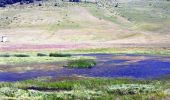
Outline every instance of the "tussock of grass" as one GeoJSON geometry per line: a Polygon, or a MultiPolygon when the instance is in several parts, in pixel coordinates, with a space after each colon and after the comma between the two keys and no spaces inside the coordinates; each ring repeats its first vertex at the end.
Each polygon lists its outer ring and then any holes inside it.
{"type": "Polygon", "coordinates": [[[10,55],[8,54],[0,54],[0,57],[10,57],[10,55]]]}
{"type": "Polygon", "coordinates": [[[69,61],[66,67],[71,68],[90,68],[96,65],[96,62],[94,60],[90,59],[77,59],[79,60],[75,60],[69,61]]]}
{"type": "Polygon", "coordinates": [[[12,56],[17,57],[30,57],[30,55],[24,54],[15,54],[12,56]]]}
{"type": "Polygon", "coordinates": [[[50,53],[49,56],[52,57],[71,57],[71,54],[67,54],[57,53],[50,53]]]}
{"type": "Polygon", "coordinates": [[[41,57],[48,56],[47,54],[41,53],[37,53],[37,56],[41,57]]]}

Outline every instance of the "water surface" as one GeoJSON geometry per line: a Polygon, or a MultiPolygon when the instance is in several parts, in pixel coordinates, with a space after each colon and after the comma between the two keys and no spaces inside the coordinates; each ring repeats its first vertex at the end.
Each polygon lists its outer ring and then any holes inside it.
{"type": "MultiPolygon", "coordinates": [[[[75,68],[71,69],[67,68],[63,68],[56,70],[49,71],[41,70],[34,70],[20,73],[14,72],[0,72],[0,81],[17,81],[35,78],[38,77],[46,76],[59,77],[66,76],[79,75],[89,77],[101,77],[114,78],[121,77],[128,78],[147,79],[152,79],[157,78],[163,76],[170,75],[170,56],[165,56],[137,55],[119,54],[121,55],[109,54],[82,54],[83,57],[84,56],[93,56],[97,58],[96,60],[97,64],[97,65],[92,68],[82,69],[77,69],[75,68]]],[[[81,54],[78,55],[79,57],[81,54]]],[[[76,55],[74,55],[74,56],[78,56],[76,55]]]]}

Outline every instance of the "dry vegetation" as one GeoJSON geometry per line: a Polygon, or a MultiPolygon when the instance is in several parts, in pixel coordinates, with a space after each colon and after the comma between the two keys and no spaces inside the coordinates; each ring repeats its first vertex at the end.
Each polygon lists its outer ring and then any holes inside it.
{"type": "Polygon", "coordinates": [[[169,18],[170,20],[167,6],[170,3],[166,1],[160,1],[159,7],[154,1],[146,2],[147,3],[140,2],[123,2],[123,0],[119,1],[119,6],[115,8],[115,3],[105,2],[101,0],[98,4],[88,3],[77,3],[57,2],[57,5],[55,7],[56,1],[43,2],[41,6],[37,3],[33,4],[23,5],[8,6],[5,8],[0,8],[0,28],[1,26],[0,33],[3,35],[7,36],[9,41],[6,43],[0,43],[1,50],[32,49],[62,49],[85,48],[90,48],[95,47],[99,48],[106,47],[117,47],[125,45],[141,46],[146,46],[169,47],[169,18]],[[159,16],[151,11],[153,10],[161,15],[159,16]],[[143,3],[142,7],[138,4],[143,3]],[[132,3],[133,5],[131,8],[129,7],[132,3]],[[149,4],[153,4],[153,6],[148,6],[149,4]],[[163,6],[167,7],[166,9],[162,8],[163,6]],[[166,18],[162,18],[161,16],[166,16],[166,18]],[[144,9],[143,6],[149,7],[144,9]],[[146,13],[144,17],[142,13],[146,13]],[[128,8],[130,10],[124,10],[128,8]]]}

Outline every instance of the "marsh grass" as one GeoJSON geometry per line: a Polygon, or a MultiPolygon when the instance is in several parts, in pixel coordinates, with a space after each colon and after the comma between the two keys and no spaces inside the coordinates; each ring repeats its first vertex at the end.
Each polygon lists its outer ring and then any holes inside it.
{"type": "Polygon", "coordinates": [[[10,55],[8,54],[0,54],[0,57],[10,57],[10,55]]]}
{"type": "Polygon", "coordinates": [[[120,54],[138,54],[153,55],[170,55],[170,49],[168,48],[153,48],[155,49],[151,48],[134,48],[128,47],[130,48],[103,48],[87,49],[83,49],[69,50],[64,52],[69,53],[82,53],[80,54],[86,53],[84,54],[89,53],[105,53],[120,54]]]}
{"type": "Polygon", "coordinates": [[[37,53],[37,56],[42,57],[49,56],[47,54],[43,53],[37,53]]]}
{"type": "Polygon", "coordinates": [[[68,68],[91,68],[96,65],[96,64],[95,60],[91,59],[80,59],[76,60],[73,60],[68,62],[66,66],[68,68]]]}
{"type": "Polygon", "coordinates": [[[67,54],[57,53],[51,53],[50,52],[49,57],[71,57],[71,54],[67,54]]]}
{"type": "Polygon", "coordinates": [[[15,54],[12,56],[17,57],[30,57],[30,55],[24,54],[15,54]]]}
{"type": "Polygon", "coordinates": [[[163,81],[165,82],[154,80],[146,80],[148,81],[142,80],[123,79],[119,79],[89,78],[84,78],[77,80],[71,80],[53,81],[49,81],[53,78],[37,78],[39,79],[28,80],[19,82],[15,82],[11,83],[10,82],[4,83],[0,83],[0,97],[22,98],[24,97],[29,98],[38,98],[38,97],[44,100],[55,100],[53,99],[61,100],[65,99],[70,100],[76,100],[74,99],[85,100],[90,99],[101,100],[105,99],[110,100],[110,99],[115,100],[117,97],[121,100],[139,100],[137,99],[147,100],[151,97],[156,98],[153,100],[159,100],[169,96],[164,94],[162,88],[159,87],[164,87],[164,84],[168,84],[169,80],[163,81]],[[27,89],[30,87],[44,88],[57,89],[59,90],[57,91],[44,91],[46,90],[40,91],[31,89],[27,89]]]}
{"type": "Polygon", "coordinates": [[[52,55],[51,54],[51,58],[48,54],[47,52],[46,55],[42,54],[33,53],[31,54],[27,53],[29,54],[26,53],[26,55],[24,54],[25,55],[21,54],[17,54],[16,56],[16,53],[12,53],[8,55],[10,56],[8,57],[9,56],[5,57],[7,56],[3,57],[0,57],[0,65],[7,65],[22,64],[29,64],[36,63],[40,63],[44,62],[42,63],[57,62],[63,61],[66,62],[72,60],[76,60],[81,58],[86,59],[96,59],[93,57],[87,57],[83,56],[83,57],[76,56],[72,56],[69,54],[57,54],[59,53],[52,55]]]}

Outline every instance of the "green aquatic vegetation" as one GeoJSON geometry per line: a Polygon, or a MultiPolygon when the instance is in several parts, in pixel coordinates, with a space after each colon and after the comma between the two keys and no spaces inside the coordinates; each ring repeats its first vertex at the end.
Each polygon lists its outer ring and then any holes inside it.
{"type": "Polygon", "coordinates": [[[37,56],[41,57],[48,56],[47,54],[41,53],[37,53],[37,56]]]}
{"type": "Polygon", "coordinates": [[[10,55],[8,54],[0,54],[0,57],[10,57],[10,55]]]}
{"type": "Polygon", "coordinates": [[[72,60],[67,63],[66,67],[71,68],[90,68],[96,65],[96,64],[95,60],[91,59],[80,59],[76,60],[72,60]]]}
{"type": "Polygon", "coordinates": [[[15,54],[12,56],[17,57],[30,57],[30,55],[24,54],[15,54]]]}
{"type": "Polygon", "coordinates": [[[71,57],[71,54],[67,54],[57,53],[50,53],[49,56],[52,57],[71,57]]]}
{"type": "Polygon", "coordinates": [[[96,59],[93,57],[88,57],[82,56],[84,57],[76,56],[72,56],[71,54],[65,53],[51,53],[47,52],[43,53],[31,52],[24,52],[20,53],[16,52],[12,52],[4,53],[2,52],[0,55],[0,65],[13,64],[23,64],[38,63],[44,63],[53,62],[68,61],[79,59],[81,58],[86,59],[96,59]]]}

